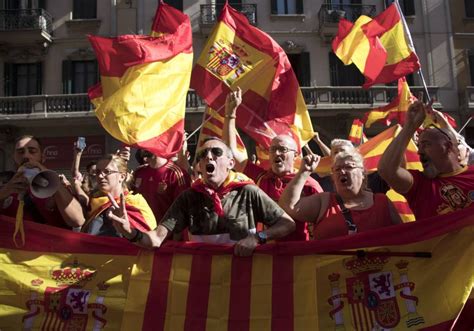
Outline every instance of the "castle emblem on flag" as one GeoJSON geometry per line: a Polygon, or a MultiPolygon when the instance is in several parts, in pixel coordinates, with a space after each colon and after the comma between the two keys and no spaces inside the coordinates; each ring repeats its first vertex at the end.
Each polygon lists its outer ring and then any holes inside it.
{"type": "Polygon", "coordinates": [[[350,328],[355,330],[392,329],[400,324],[401,316],[404,316],[405,325],[409,328],[424,323],[424,318],[417,313],[418,298],[412,294],[416,284],[408,281],[407,269],[409,262],[401,260],[395,264],[398,276],[390,270],[386,270],[386,265],[390,258],[385,256],[371,256],[362,258],[353,258],[344,260],[344,268],[352,273],[353,277],[345,278],[346,293],[341,293],[340,288],[341,274],[333,273],[328,276],[331,286],[331,296],[327,301],[332,307],[329,314],[334,321],[337,331],[346,329],[345,325],[350,321],[350,328]],[[344,300],[349,304],[350,314],[344,311],[344,300]],[[398,301],[404,300],[404,310],[401,314],[401,308],[398,301]],[[395,278],[398,278],[398,285],[395,278]]]}
{"type": "Polygon", "coordinates": [[[94,330],[103,329],[107,322],[104,318],[107,308],[103,303],[106,291],[109,286],[104,282],[97,284],[97,290],[85,289],[86,284],[93,279],[97,271],[93,268],[80,265],[75,260],[72,265],[58,266],[52,269],[50,273],[50,277],[56,284],[56,286],[43,286],[45,280],[39,278],[31,280],[31,284],[32,288],[30,298],[25,302],[26,306],[29,311],[22,319],[24,329],[31,329],[38,325],[41,330],[51,329],[55,329],[67,331],[74,330],[86,330],[89,313],[94,318],[94,330]],[[94,302],[91,301],[93,294],[97,294],[94,302]],[[40,324],[35,323],[41,318],[40,324]],[[43,292],[43,298],[40,297],[43,292]]]}
{"type": "Polygon", "coordinates": [[[245,46],[240,46],[237,44],[226,43],[223,39],[218,39],[210,48],[208,54],[208,61],[206,68],[212,73],[225,82],[230,86],[236,80],[247,72],[251,70],[251,63],[246,58],[250,57],[245,48],[245,46]]]}

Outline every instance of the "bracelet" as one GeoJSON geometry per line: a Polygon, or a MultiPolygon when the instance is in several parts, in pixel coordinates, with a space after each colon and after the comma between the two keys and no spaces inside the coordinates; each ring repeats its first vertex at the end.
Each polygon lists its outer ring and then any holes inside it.
{"type": "Polygon", "coordinates": [[[140,242],[143,237],[143,232],[142,232],[137,229],[135,229],[136,233],[132,238],[126,238],[131,242],[140,242]]]}
{"type": "Polygon", "coordinates": [[[225,115],[225,118],[234,119],[236,119],[236,116],[234,115],[225,115]]]}

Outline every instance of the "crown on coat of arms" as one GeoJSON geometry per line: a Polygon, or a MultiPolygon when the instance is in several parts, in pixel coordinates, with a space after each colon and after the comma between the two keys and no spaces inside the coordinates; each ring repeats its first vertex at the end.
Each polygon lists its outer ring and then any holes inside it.
{"type": "Polygon", "coordinates": [[[330,273],[332,274],[328,275],[328,279],[332,282],[336,282],[339,281],[340,277],[340,274],[336,273],[330,273]]]}
{"type": "Polygon", "coordinates": [[[401,260],[395,264],[398,269],[406,269],[409,263],[409,262],[405,260],[401,260]]]}
{"type": "Polygon", "coordinates": [[[344,262],[344,264],[347,270],[351,271],[354,275],[358,275],[363,273],[374,272],[378,272],[382,270],[384,266],[388,261],[388,257],[382,256],[367,256],[361,258],[359,257],[350,259],[344,262]]]}
{"type": "Polygon", "coordinates": [[[51,271],[51,278],[56,281],[57,285],[78,285],[90,281],[93,277],[96,271],[95,269],[79,265],[76,259],[72,265],[66,265],[63,267],[59,266],[55,268],[51,271]]]}

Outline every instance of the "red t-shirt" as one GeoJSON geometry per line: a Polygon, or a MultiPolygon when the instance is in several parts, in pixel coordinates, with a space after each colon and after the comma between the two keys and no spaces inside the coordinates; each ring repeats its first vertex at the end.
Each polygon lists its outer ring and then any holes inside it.
{"type": "MultiPolygon", "coordinates": [[[[357,232],[362,232],[386,226],[392,225],[391,217],[388,204],[389,204],[387,196],[384,194],[373,194],[374,202],[372,206],[366,209],[360,210],[351,210],[351,213],[353,222],[357,227],[357,232]]],[[[328,207],[322,219],[314,225],[314,239],[326,239],[348,235],[348,227],[346,223],[340,207],[336,199],[336,193],[331,193],[328,207]]]]}
{"type": "Polygon", "coordinates": [[[474,197],[474,166],[463,167],[459,172],[441,175],[433,179],[428,178],[421,172],[417,170],[409,170],[413,177],[413,184],[409,191],[404,195],[408,202],[417,220],[419,220],[430,217],[449,213],[469,207],[473,205],[474,197]]]}
{"type": "MultiPolygon", "coordinates": [[[[45,224],[57,227],[70,229],[63,219],[57,207],[53,197],[43,199],[37,198],[30,194],[30,200],[31,202],[25,202],[23,219],[26,221],[31,221],[45,224]],[[28,207],[30,203],[35,206],[28,207]]],[[[0,214],[15,218],[18,210],[19,202],[16,194],[12,194],[4,200],[0,206],[0,214]]]]}
{"type": "Polygon", "coordinates": [[[152,210],[158,223],[159,223],[166,212],[178,195],[185,190],[190,187],[190,176],[178,166],[171,161],[169,161],[163,166],[156,169],[149,166],[142,167],[136,170],[134,176],[135,192],[140,193],[148,203],[152,210]]]}
{"type": "MultiPolygon", "coordinates": [[[[295,174],[290,174],[283,177],[278,177],[270,170],[265,170],[252,162],[248,162],[244,170],[244,174],[253,179],[258,186],[275,201],[278,202],[283,191],[291,179],[294,178],[295,174]]],[[[280,241],[303,241],[309,239],[309,234],[308,223],[296,221],[296,228],[294,232],[285,237],[277,240],[280,241]]],[[[302,192],[302,196],[308,196],[317,193],[323,192],[322,188],[316,180],[309,176],[305,184],[302,192]]]]}

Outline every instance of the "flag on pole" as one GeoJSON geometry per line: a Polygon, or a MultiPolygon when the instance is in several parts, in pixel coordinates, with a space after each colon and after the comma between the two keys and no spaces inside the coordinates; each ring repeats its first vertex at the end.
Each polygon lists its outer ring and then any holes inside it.
{"type": "Polygon", "coordinates": [[[146,149],[160,156],[167,158],[172,156],[180,150],[184,136],[184,119],[186,100],[192,65],[192,34],[189,18],[184,14],[168,5],[161,3],[157,13],[159,14],[153,26],[154,32],[164,31],[160,37],[127,35],[111,38],[88,36],[95,51],[99,65],[101,77],[101,84],[90,89],[89,94],[90,98],[96,105],[95,113],[102,125],[110,135],[128,145],[146,149]],[[173,16],[173,20],[169,25],[166,19],[173,16]],[[172,26],[174,32],[170,33],[172,26]]]}
{"type": "Polygon", "coordinates": [[[410,31],[405,31],[405,27],[400,13],[395,3],[392,3],[388,8],[362,27],[365,34],[371,37],[378,37],[387,54],[385,65],[375,79],[368,78],[363,86],[365,89],[375,84],[391,82],[419,70],[420,66],[419,60],[412,46],[408,43],[406,34],[410,33],[410,31]]]}
{"type": "Polygon", "coordinates": [[[395,119],[399,124],[404,125],[406,113],[410,104],[414,102],[417,99],[412,95],[405,77],[403,77],[398,79],[398,92],[396,97],[387,105],[383,107],[372,110],[366,113],[363,120],[364,124],[368,128],[374,123],[379,121],[383,121],[385,125],[389,126],[395,119]]]}
{"type": "Polygon", "coordinates": [[[236,124],[242,130],[265,148],[269,147],[272,138],[279,134],[287,134],[293,136],[300,148],[312,138],[313,132],[311,121],[296,76],[284,51],[269,35],[249,24],[245,16],[226,4],[223,8],[218,22],[212,32],[193,70],[191,85],[210,107],[221,113],[224,107],[227,94],[239,86],[243,92],[243,101],[237,110],[236,124]]]}
{"type": "Polygon", "coordinates": [[[364,143],[368,140],[363,130],[364,126],[363,122],[359,119],[354,119],[349,133],[348,140],[349,140],[356,146],[358,146],[364,143]]]}

